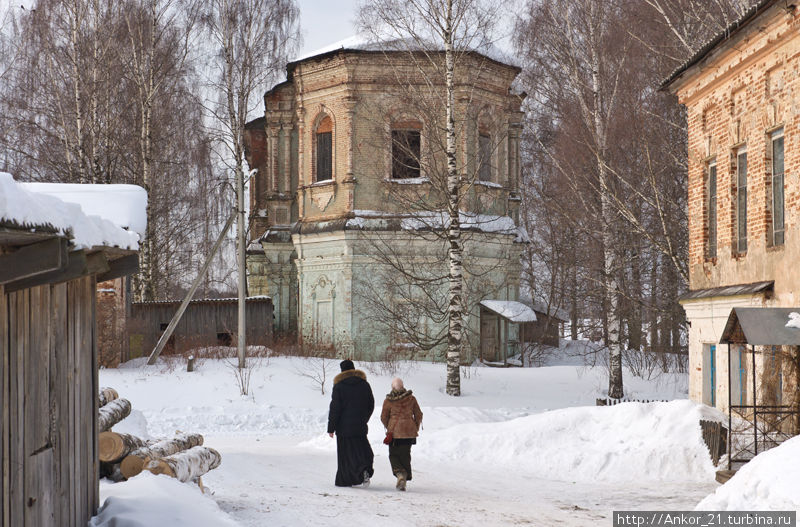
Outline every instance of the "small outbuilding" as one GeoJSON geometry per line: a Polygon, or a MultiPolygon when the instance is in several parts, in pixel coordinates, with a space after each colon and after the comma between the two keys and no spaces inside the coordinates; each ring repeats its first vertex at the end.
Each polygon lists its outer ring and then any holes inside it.
{"type": "MultiPolygon", "coordinates": [[[[165,348],[166,353],[179,353],[193,349],[220,346],[235,346],[238,317],[238,298],[216,298],[214,299],[197,299],[190,301],[165,348]]],[[[128,323],[130,358],[148,356],[153,350],[178,309],[181,301],[166,301],[136,302],[131,304],[131,317],[128,323]]],[[[245,307],[246,311],[247,345],[271,346],[272,342],[273,322],[273,307],[271,298],[267,296],[256,296],[246,298],[245,307]]]]}
{"type": "Polygon", "coordinates": [[[482,300],[480,304],[480,361],[485,362],[498,362],[507,363],[508,358],[519,353],[519,325],[526,323],[535,322],[537,317],[532,308],[525,304],[517,301],[503,300],[482,300]]]}
{"type": "MultiPolygon", "coordinates": [[[[121,228],[109,219],[86,214],[79,204],[68,204],[56,196],[57,192],[38,193],[17,184],[9,174],[0,173],[0,370],[0,400],[2,404],[0,436],[0,527],[39,526],[84,527],[99,506],[97,421],[98,383],[95,305],[96,282],[128,275],[138,270],[138,234],[121,228]]],[[[147,194],[139,188],[136,207],[144,210],[147,194]]]]}

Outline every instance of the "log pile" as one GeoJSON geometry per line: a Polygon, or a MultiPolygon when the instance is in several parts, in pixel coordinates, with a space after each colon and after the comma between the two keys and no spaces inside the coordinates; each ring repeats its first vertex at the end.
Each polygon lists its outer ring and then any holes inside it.
{"type": "Polygon", "coordinates": [[[142,439],[134,435],[120,432],[115,432],[111,429],[131,413],[131,405],[128,400],[120,398],[116,390],[105,387],[100,389],[98,396],[98,429],[99,433],[98,454],[100,465],[100,476],[116,482],[125,480],[135,476],[146,470],[154,474],[165,474],[182,482],[195,481],[203,489],[200,477],[221,464],[220,453],[212,448],[203,446],[203,436],[199,434],[186,434],[180,433],[174,437],[152,441],[142,439]]]}

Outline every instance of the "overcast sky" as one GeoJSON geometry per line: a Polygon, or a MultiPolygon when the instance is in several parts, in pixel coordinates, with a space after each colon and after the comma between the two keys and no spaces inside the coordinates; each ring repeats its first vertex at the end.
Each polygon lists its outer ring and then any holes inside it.
{"type": "Polygon", "coordinates": [[[354,24],[358,2],[357,0],[298,0],[301,16],[301,28],[303,35],[303,43],[298,55],[302,55],[353,35],[357,32],[354,24]]]}

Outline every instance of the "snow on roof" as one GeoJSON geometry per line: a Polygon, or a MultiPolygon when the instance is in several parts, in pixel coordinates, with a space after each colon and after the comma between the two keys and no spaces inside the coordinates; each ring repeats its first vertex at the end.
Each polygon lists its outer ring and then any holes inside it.
{"type": "Polygon", "coordinates": [[[147,201],[147,192],[141,187],[136,185],[120,184],[77,184],[55,183],[17,183],[24,189],[40,194],[44,194],[55,197],[65,202],[79,205],[85,214],[92,216],[98,216],[110,221],[116,225],[135,232],[144,237],[147,221],[146,213],[147,201]]]}
{"type": "Polygon", "coordinates": [[[503,300],[484,300],[479,303],[484,307],[504,318],[508,319],[509,321],[518,323],[525,322],[535,322],[537,318],[533,310],[528,306],[520,302],[503,300]]]}
{"type": "MultiPolygon", "coordinates": [[[[409,213],[398,213],[370,210],[353,210],[355,217],[347,221],[347,227],[367,229],[377,220],[399,219],[401,229],[410,231],[419,230],[438,230],[447,228],[449,224],[449,215],[443,211],[421,211],[409,213]]],[[[514,235],[517,242],[528,242],[527,233],[516,225],[513,219],[508,216],[479,214],[461,211],[460,216],[461,230],[470,230],[491,233],[514,235]]]]}
{"type": "MultiPolygon", "coordinates": [[[[138,249],[139,234],[129,231],[112,221],[115,216],[112,211],[107,211],[112,220],[98,214],[85,211],[81,205],[68,199],[61,199],[57,191],[59,184],[48,184],[39,191],[38,187],[17,183],[9,173],[0,172],[0,222],[10,223],[23,228],[52,227],[60,234],[69,237],[76,248],[83,249],[99,246],[115,247],[134,250],[138,249]]],[[[140,195],[130,198],[132,217],[139,217],[132,213],[139,207],[143,210],[146,199],[146,194],[143,202],[140,195]]],[[[89,206],[90,202],[106,200],[106,194],[96,191],[91,198],[85,196],[81,199],[89,206]]],[[[98,211],[104,207],[101,203],[89,210],[98,211]]],[[[137,222],[136,227],[142,228],[137,222]]]]}
{"type": "MultiPolygon", "coordinates": [[[[340,50],[373,51],[419,51],[424,49],[430,51],[443,51],[443,44],[432,42],[426,45],[422,42],[409,36],[404,38],[388,33],[383,38],[367,33],[359,33],[318,49],[304,53],[291,60],[290,63],[299,62],[310,58],[340,50]]],[[[487,43],[473,50],[496,62],[519,67],[519,61],[493,44],[487,43]]]]}

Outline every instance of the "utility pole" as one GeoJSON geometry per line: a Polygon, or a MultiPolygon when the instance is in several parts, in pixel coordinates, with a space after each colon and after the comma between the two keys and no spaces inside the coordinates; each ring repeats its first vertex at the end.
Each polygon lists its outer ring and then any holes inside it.
{"type": "Polygon", "coordinates": [[[236,171],[237,203],[237,256],[238,278],[238,337],[237,341],[238,361],[238,369],[246,368],[245,356],[246,348],[246,249],[245,245],[246,241],[246,219],[244,201],[244,175],[241,167],[237,166],[236,171]]]}

